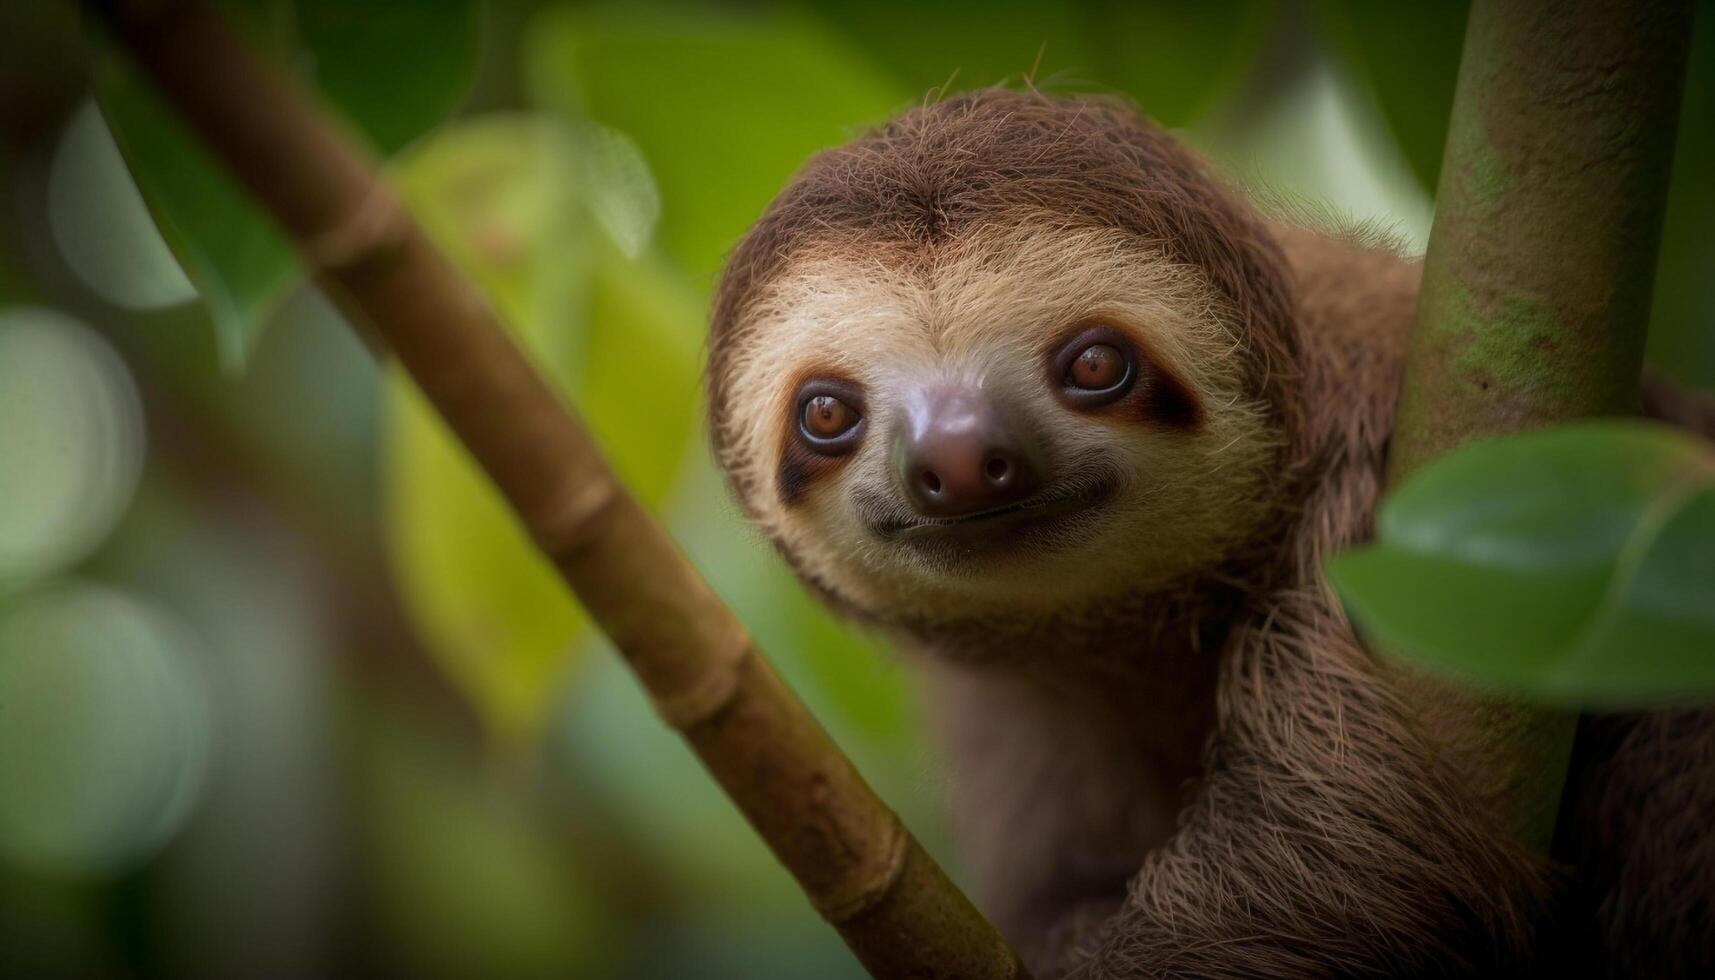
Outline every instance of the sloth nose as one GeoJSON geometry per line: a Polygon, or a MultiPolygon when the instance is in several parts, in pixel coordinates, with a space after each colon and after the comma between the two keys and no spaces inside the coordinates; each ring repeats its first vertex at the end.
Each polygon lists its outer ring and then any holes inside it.
{"type": "Polygon", "coordinates": [[[1040,450],[1023,430],[1010,422],[984,391],[961,386],[922,392],[908,407],[897,446],[898,474],[907,495],[918,512],[929,517],[955,517],[979,513],[1022,500],[1040,488],[1045,467],[1040,450]]]}

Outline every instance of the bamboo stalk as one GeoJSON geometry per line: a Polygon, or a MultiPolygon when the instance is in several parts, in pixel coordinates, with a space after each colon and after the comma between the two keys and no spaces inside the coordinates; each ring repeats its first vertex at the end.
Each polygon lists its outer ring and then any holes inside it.
{"type": "MultiPolygon", "coordinates": [[[[1390,460],[1390,483],[1472,438],[1529,429],[1580,416],[1630,414],[1636,410],[1651,296],[1690,37],[1691,5],[1681,0],[1478,0],[1472,5],[1390,460]]],[[[1512,747],[1513,823],[1526,840],[1545,847],[1551,835],[1572,739],[1575,716],[1496,705],[1493,720],[1512,747]]]]}
{"type": "Polygon", "coordinates": [[[885,978],[1023,978],[1018,958],[902,825],[773,671],[739,623],[610,470],[592,439],[522,356],[481,294],[424,235],[362,149],[321,114],[297,84],[260,58],[199,0],[107,0],[93,4],[118,38],[211,148],[291,237],[321,284],[351,313],[378,333],[510,503],[534,540],[634,670],[663,720],[677,730],[873,976],[885,978]]]}

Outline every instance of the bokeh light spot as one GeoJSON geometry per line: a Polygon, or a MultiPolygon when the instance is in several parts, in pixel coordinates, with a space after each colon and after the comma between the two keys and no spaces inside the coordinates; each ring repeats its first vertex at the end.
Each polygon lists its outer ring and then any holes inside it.
{"type": "Polygon", "coordinates": [[[211,707],[193,635],[164,609],[113,589],[76,583],[24,597],[0,609],[0,858],[36,872],[85,876],[121,872],[152,855],[181,826],[199,795],[210,747],[211,707]]]}
{"type": "Polygon", "coordinates": [[[106,535],[131,499],[143,458],[143,427],[139,397],[119,357],[99,336],[72,318],[43,308],[0,308],[0,594],[81,558],[106,535]]]}

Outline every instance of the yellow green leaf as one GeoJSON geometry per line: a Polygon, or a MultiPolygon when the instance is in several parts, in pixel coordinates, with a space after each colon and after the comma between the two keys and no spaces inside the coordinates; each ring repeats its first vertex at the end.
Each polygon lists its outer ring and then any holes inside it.
{"type": "MultiPolygon", "coordinates": [[[[488,294],[520,342],[569,404],[583,411],[620,475],[645,502],[659,501],[676,478],[693,426],[702,310],[693,292],[648,256],[628,260],[593,215],[587,177],[608,188],[612,161],[587,167],[586,135],[540,117],[506,116],[468,121],[437,134],[401,165],[397,183],[427,229],[488,294]]],[[[405,377],[397,368],[388,374],[384,436],[384,503],[390,553],[408,606],[437,662],[478,707],[497,743],[515,746],[533,740],[566,681],[587,624],[550,565],[539,556],[498,494],[405,377]]],[[[623,223],[636,246],[640,223],[623,223]]]]}

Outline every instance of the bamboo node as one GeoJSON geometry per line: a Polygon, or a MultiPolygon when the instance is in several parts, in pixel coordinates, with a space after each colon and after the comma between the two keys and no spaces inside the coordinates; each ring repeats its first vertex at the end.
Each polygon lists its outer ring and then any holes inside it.
{"type": "Polygon", "coordinates": [[[618,485],[610,476],[603,474],[575,485],[557,496],[556,503],[529,517],[527,521],[531,535],[539,550],[557,564],[575,552],[604,526],[603,516],[626,497],[618,485]]]}
{"type": "Polygon", "coordinates": [[[711,718],[730,704],[738,691],[745,667],[749,664],[755,651],[754,645],[748,635],[741,633],[737,643],[700,673],[695,681],[683,689],[664,694],[652,694],[652,702],[657,713],[668,725],[679,731],[685,731],[711,718]]]}
{"type": "Polygon", "coordinates": [[[884,831],[887,835],[881,864],[869,870],[869,874],[855,878],[832,894],[810,897],[819,912],[827,921],[837,925],[857,918],[877,907],[903,877],[912,840],[897,815],[889,811],[884,831]]]}
{"type": "Polygon", "coordinates": [[[370,263],[380,257],[401,250],[413,234],[414,222],[400,201],[382,181],[371,180],[361,203],[347,211],[330,227],[302,237],[300,244],[302,254],[314,271],[337,272],[370,263]]]}

